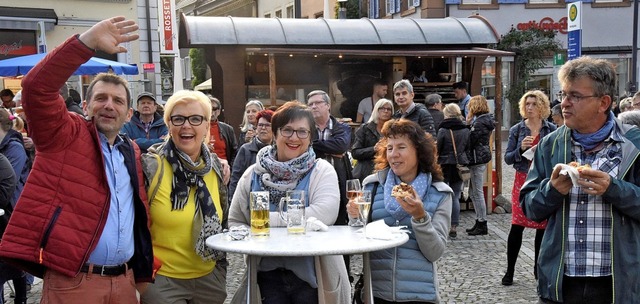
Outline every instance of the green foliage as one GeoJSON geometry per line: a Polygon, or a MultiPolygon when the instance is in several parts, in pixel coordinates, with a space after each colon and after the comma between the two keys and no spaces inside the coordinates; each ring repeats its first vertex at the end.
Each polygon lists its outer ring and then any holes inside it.
{"type": "Polygon", "coordinates": [[[512,105],[512,113],[517,116],[518,101],[527,89],[526,85],[532,73],[541,68],[545,67],[545,59],[550,57],[562,50],[560,42],[555,39],[556,35],[555,31],[550,31],[534,28],[522,31],[512,28],[509,32],[501,37],[500,41],[497,48],[501,50],[510,51],[515,53],[514,62],[514,81],[511,83],[510,88],[505,95],[512,105]]]}
{"type": "Polygon", "coordinates": [[[189,52],[189,56],[191,59],[191,66],[193,78],[192,79],[192,87],[194,87],[206,80],[206,72],[207,68],[205,59],[204,54],[204,50],[201,48],[192,48],[189,52]]]}
{"type": "MultiPolygon", "coordinates": [[[[358,19],[362,17],[360,13],[359,0],[348,0],[345,5],[346,9],[346,18],[349,19],[358,19]]],[[[337,19],[339,16],[338,12],[339,10],[339,3],[337,3],[334,8],[335,18],[337,19]]]]}

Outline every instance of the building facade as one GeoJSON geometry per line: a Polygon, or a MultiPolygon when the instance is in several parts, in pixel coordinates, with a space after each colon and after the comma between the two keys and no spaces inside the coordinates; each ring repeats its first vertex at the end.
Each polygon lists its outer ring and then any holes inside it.
{"type": "MultiPolygon", "coordinates": [[[[582,54],[609,60],[616,65],[619,77],[618,92],[618,97],[627,96],[633,68],[631,64],[633,32],[633,8],[630,0],[592,0],[582,2],[582,54]]],[[[500,35],[508,33],[511,29],[524,30],[531,27],[554,30],[557,38],[566,52],[567,46],[567,2],[560,0],[446,0],[448,15],[454,17],[465,17],[478,14],[488,19],[500,35]]],[[[547,66],[537,71],[528,85],[531,89],[542,89],[553,99],[560,88],[557,78],[557,70],[564,60],[555,60],[550,57],[547,61],[547,66]]],[[[487,71],[492,71],[493,63],[489,62],[486,67],[487,71]]]]}
{"type": "MultiPolygon", "coordinates": [[[[71,36],[83,32],[98,22],[111,16],[124,16],[137,22],[140,28],[139,33],[141,39],[124,44],[129,52],[116,54],[97,53],[96,57],[132,64],[138,64],[140,75],[125,76],[130,83],[133,96],[142,91],[160,92],[160,74],[158,48],[158,10],[157,1],[134,0],[104,0],[98,1],[68,0],[49,1],[45,0],[17,1],[0,0],[0,32],[2,32],[0,46],[7,51],[0,55],[0,60],[18,56],[38,53],[38,47],[43,51],[51,50],[71,36]],[[144,73],[143,68],[144,63],[153,63],[153,70],[144,73]]],[[[91,80],[90,76],[74,76],[68,80],[68,86],[81,92],[91,80]]],[[[16,83],[16,79],[2,79],[1,86],[5,87],[7,82],[16,83]]]]}

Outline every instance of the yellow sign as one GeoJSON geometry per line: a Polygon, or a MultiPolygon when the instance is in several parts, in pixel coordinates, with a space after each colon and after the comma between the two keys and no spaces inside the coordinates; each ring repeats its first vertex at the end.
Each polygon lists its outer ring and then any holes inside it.
{"type": "Polygon", "coordinates": [[[576,4],[572,4],[570,7],[569,12],[569,17],[571,21],[575,21],[577,17],[578,13],[578,9],[576,4]]]}

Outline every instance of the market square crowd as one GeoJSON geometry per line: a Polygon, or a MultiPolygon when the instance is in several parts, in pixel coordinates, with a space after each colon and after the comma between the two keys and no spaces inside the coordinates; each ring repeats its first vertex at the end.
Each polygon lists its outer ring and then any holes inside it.
{"type": "MultiPolygon", "coordinates": [[[[425,96],[425,104],[418,103],[410,80],[400,80],[391,87],[393,101],[386,99],[387,83],[374,82],[372,96],[362,100],[357,117],[362,123],[352,136],[351,128],[331,115],[331,98],[325,91],[313,90],[304,101],[290,101],[272,110],[257,100],[247,101],[239,137],[232,126],[218,120],[223,103],[216,97],[187,89],[175,92],[160,110],[155,96],[147,91],[133,98],[126,80],[114,74],[98,74],[90,84],[81,105],[73,92],[62,89],[71,74],[99,50],[110,54],[128,51],[120,44],[138,39],[136,23],[119,16],[102,21],[54,49],[24,77],[18,99],[9,89],[0,92],[4,109],[0,109],[0,206],[4,211],[0,225],[0,283],[14,282],[14,303],[25,303],[33,275],[43,279],[42,303],[223,303],[230,297],[233,303],[247,302],[247,293],[226,294],[226,253],[207,247],[205,240],[230,228],[250,226],[249,198],[252,191],[267,191],[270,197],[269,218],[272,227],[286,226],[276,207],[288,191],[305,190],[306,214],[328,226],[353,224],[359,216],[355,201],[347,196],[347,180],[358,180],[372,194],[369,221],[381,221],[390,226],[407,226],[409,241],[397,247],[369,253],[374,303],[440,303],[437,264],[451,239],[457,239],[461,197],[466,183],[475,212],[475,224],[464,231],[471,236],[488,235],[483,183],[491,157],[490,138],[496,124],[485,97],[468,95],[468,84],[460,81],[453,86],[457,103],[444,104],[439,94],[425,96]],[[408,195],[394,196],[394,188],[401,183],[411,185],[408,195]]],[[[524,228],[536,228],[534,273],[540,303],[634,303],[640,299],[640,277],[637,265],[640,239],[635,237],[640,224],[640,168],[635,161],[640,154],[640,94],[624,100],[615,109],[616,68],[605,60],[583,57],[568,62],[558,71],[562,89],[553,104],[542,90],[527,91],[518,102],[522,121],[511,127],[504,160],[516,170],[512,199],[512,223],[508,238],[503,285],[511,286],[524,228]],[[588,166],[575,169],[564,167],[572,162],[588,166]]],[[[321,257],[263,257],[257,265],[258,292],[248,300],[253,303],[351,303],[353,294],[349,255],[321,257]]]]}

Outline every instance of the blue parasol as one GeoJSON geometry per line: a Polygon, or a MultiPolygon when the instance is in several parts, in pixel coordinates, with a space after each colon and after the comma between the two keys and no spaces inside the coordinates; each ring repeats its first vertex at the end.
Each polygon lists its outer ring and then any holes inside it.
{"type": "MultiPolygon", "coordinates": [[[[74,72],[74,75],[95,75],[102,72],[111,72],[117,74],[135,75],[139,74],[137,65],[133,64],[127,64],[95,57],[93,57],[88,61],[81,65],[79,69],[74,72]]],[[[0,60],[0,76],[9,77],[22,75],[26,75],[34,66],[46,56],[46,52],[45,53],[37,54],[22,56],[4,60],[0,60]]]]}

